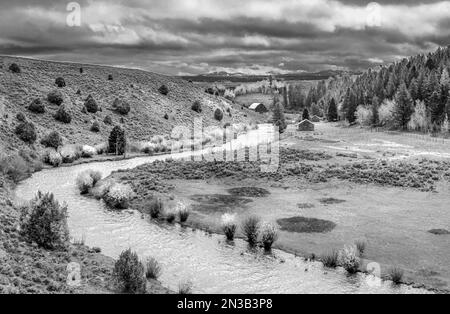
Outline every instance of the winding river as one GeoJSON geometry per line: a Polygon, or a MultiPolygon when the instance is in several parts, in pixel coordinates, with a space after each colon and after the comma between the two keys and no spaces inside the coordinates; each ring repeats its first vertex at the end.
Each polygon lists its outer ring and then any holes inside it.
{"type": "Polygon", "coordinates": [[[223,294],[242,293],[268,294],[273,293],[331,293],[427,293],[426,290],[413,288],[409,286],[394,286],[389,282],[376,283],[375,279],[363,274],[348,277],[343,270],[327,270],[319,263],[305,262],[303,259],[276,249],[269,255],[248,250],[245,242],[240,240],[231,245],[224,240],[223,236],[215,235],[208,235],[204,232],[178,226],[160,225],[153,223],[135,211],[111,211],[100,201],[80,195],[75,183],[77,175],[84,170],[91,169],[101,171],[104,177],[117,170],[128,169],[157,160],[166,159],[169,156],[143,157],[127,160],[99,162],[45,170],[37,173],[19,185],[16,190],[17,197],[22,200],[32,199],[38,190],[54,193],[56,198],[67,203],[69,211],[69,227],[73,239],[85,238],[86,245],[101,248],[103,254],[115,258],[125,249],[132,248],[143,259],[150,256],[155,257],[162,265],[163,271],[160,282],[176,291],[180,282],[190,281],[193,285],[193,293],[219,293],[223,294]]]}

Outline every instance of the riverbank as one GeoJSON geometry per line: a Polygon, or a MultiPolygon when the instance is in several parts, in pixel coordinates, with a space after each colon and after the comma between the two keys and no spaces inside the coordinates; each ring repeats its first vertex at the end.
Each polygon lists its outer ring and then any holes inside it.
{"type": "MultiPolygon", "coordinates": [[[[114,265],[113,259],[101,254],[100,248],[90,248],[84,245],[78,238],[74,240],[80,244],[71,243],[65,251],[51,251],[40,248],[35,244],[27,242],[18,231],[19,219],[20,214],[18,206],[13,202],[13,196],[11,192],[12,184],[5,177],[1,177],[0,192],[0,286],[0,293],[13,294],[101,294],[119,293],[114,286],[112,279],[112,273],[114,265]],[[77,263],[81,268],[81,284],[72,286],[67,284],[67,279],[69,275],[68,267],[69,263],[77,263]]],[[[147,287],[147,292],[153,294],[169,293],[170,291],[156,281],[150,281],[147,287]]]]}
{"type": "Polygon", "coordinates": [[[337,158],[326,153],[313,151],[282,149],[279,170],[273,173],[260,173],[258,163],[220,163],[167,161],[141,166],[131,170],[116,172],[109,178],[131,186],[137,195],[132,201],[129,207],[146,212],[150,200],[155,197],[162,198],[168,210],[180,200],[193,209],[186,226],[222,235],[219,218],[225,213],[236,213],[240,219],[248,215],[258,215],[265,221],[279,223],[280,219],[299,217],[317,218],[336,223],[337,227],[330,232],[309,233],[281,230],[276,248],[308,258],[313,256],[317,258],[333,249],[338,249],[362,239],[367,242],[367,250],[364,255],[361,270],[365,271],[368,263],[375,261],[380,264],[382,277],[386,278],[391,267],[401,267],[405,272],[404,282],[419,287],[425,287],[434,291],[447,292],[449,279],[445,238],[434,237],[425,230],[426,223],[419,227],[416,222],[427,218],[430,225],[449,214],[439,208],[430,213],[420,209],[429,204],[429,193],[437,197],[432,208],[445,201],[445,195],[437,192],[448,179],[448,163],[441,161],[420,161],[403,164],[392,162],[377,162],[372,160],[348,162],[348,155],[337,158]],[[269,191],[269,197],[256,197],[236,196],[229,193],[230,188],[257,187],[269,191]],[[405,205],[410,208],[409,213],[404,210],[405,205]],[[417,246],[417,241],[423,241],[423,245],[417,246]],[[381,232],[372,232],[377,227],[381,232]],[[437,219],[429,220],[429,215],[437,219]]]}

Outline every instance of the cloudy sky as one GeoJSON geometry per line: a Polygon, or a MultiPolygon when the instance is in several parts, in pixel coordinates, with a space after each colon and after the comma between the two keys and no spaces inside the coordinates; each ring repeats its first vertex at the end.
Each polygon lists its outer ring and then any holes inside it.
{"type": "Polygon", "coordinates": [[[251,74],[261,74],[271,72],[286,73],[332,69],[360,70],[409,55],[431,51],[440,45],[450,45],[450,1],[416,0],[382,0],[377,3],[363,0],[105,0],[81,0],[68,7],[70,1],[52,0],[0,0],[0,54],[34,57],[43,59],[93,63],[139,68],[167,74],[196,74],[216,71],[243,72],[251,74]]]}

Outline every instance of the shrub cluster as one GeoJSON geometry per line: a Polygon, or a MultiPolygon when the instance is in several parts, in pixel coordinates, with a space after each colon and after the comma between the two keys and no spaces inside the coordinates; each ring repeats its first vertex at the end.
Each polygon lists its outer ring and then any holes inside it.
{"type": "Polygon", "coordinates": [[[54,117],[56,120],[66,124],[70,124],[72,119],[71,115],[70,114],[66,108],[65,105],[61,105],[55,114],[54,117]]]}
{"type": "Polygon", "coordinates": [[[51,103],[56,105],[59,106],[63,103],[63,96],[61,92],[54,90],[56,91],[51,91],[47,96],[47,100],[51,103]]]}
{"type": "Polygon", "coordinates": [[[125,250],[127,251],[122,252],[115,264],[113,272],[113,277],[117,286],[121,292],[128,293],[145,293],[146,289],[146,285],[145,270],[144,265],[140,261],[137,253],[131,251],[131,249],[125,250]]]}
{"type": "Polygon", "coordinates": [[[39,99],[34,99],[28,107],[28,110],[35,113],[45,113],[45,107],[41,100],[39,99]]]}
{"type": "Polygon", "coordinates": [[[48,147],[56,149],[61,146],[62,146],[63,142],[62,138],[57,131],[52,131],[54,132],[51,132],[47,135],[41,140],[41,144],[45,146],[46,147],[48,147]]]}
{"type": "Polygon", "coordinates": [[[36,129],[33,123],[31,122],[25,121],[23,122],[22,122],[16,127],[15,132],[19,138],[23,141],[27,143],[32,144],[36,141],[37,137],[36,129]]]}
{"type": "Polygon", "coordinates": [[[116,98],[113,103],[112,107],[114,111],[118,112],[119,114],[126,115],[130,112],[131,108],[128,102],[116,98]]]}
{"type": "Polygon", "coordinates": [[[113,75],[111,74],[108,75],[108,80],[111,81],[113,81],[113,75]]]}
{"type": "Polygon", "coordinates": [[[91,96],[93,95],[88,95],[88,96],[85,101],[84,106],[85,109],[86,107],[87,112],[92,113],[96,113],[98,110],[99,112],[99,107],[97,103],[93,97],[91,96]]]}
{"type": "Polygon", "coordinates": [[[61,205],[55,200],[54,195],[49,193],[45,194],[39,192],[30,205],[22,209],[22,213],[20,223],[22,233],[31,241],[46,249],[61,249],[66,247],[69,239],[69,232],[67,224],[67,205],[61,205]]]}
{"type": "Polygon", "coordinates": [[[180,202],[177,206],[176,211],[177,214],[180,222],[182,223],[186,222],[190,214],[190,210],[189,209],[185,204],[180,202]]]}

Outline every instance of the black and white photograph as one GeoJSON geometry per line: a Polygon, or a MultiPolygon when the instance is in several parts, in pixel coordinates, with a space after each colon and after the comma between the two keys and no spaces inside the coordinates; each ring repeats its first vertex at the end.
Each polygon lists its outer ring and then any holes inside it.
{"type": "Polygon", "coordinates": [[[147,300],[176,311],[278,311],[295,298],[277,299],[294,295],[333,295],[450,294],[450,0],[193,0],[0,0],[0,294],[39,295],[159,295],[147,300]]]}

